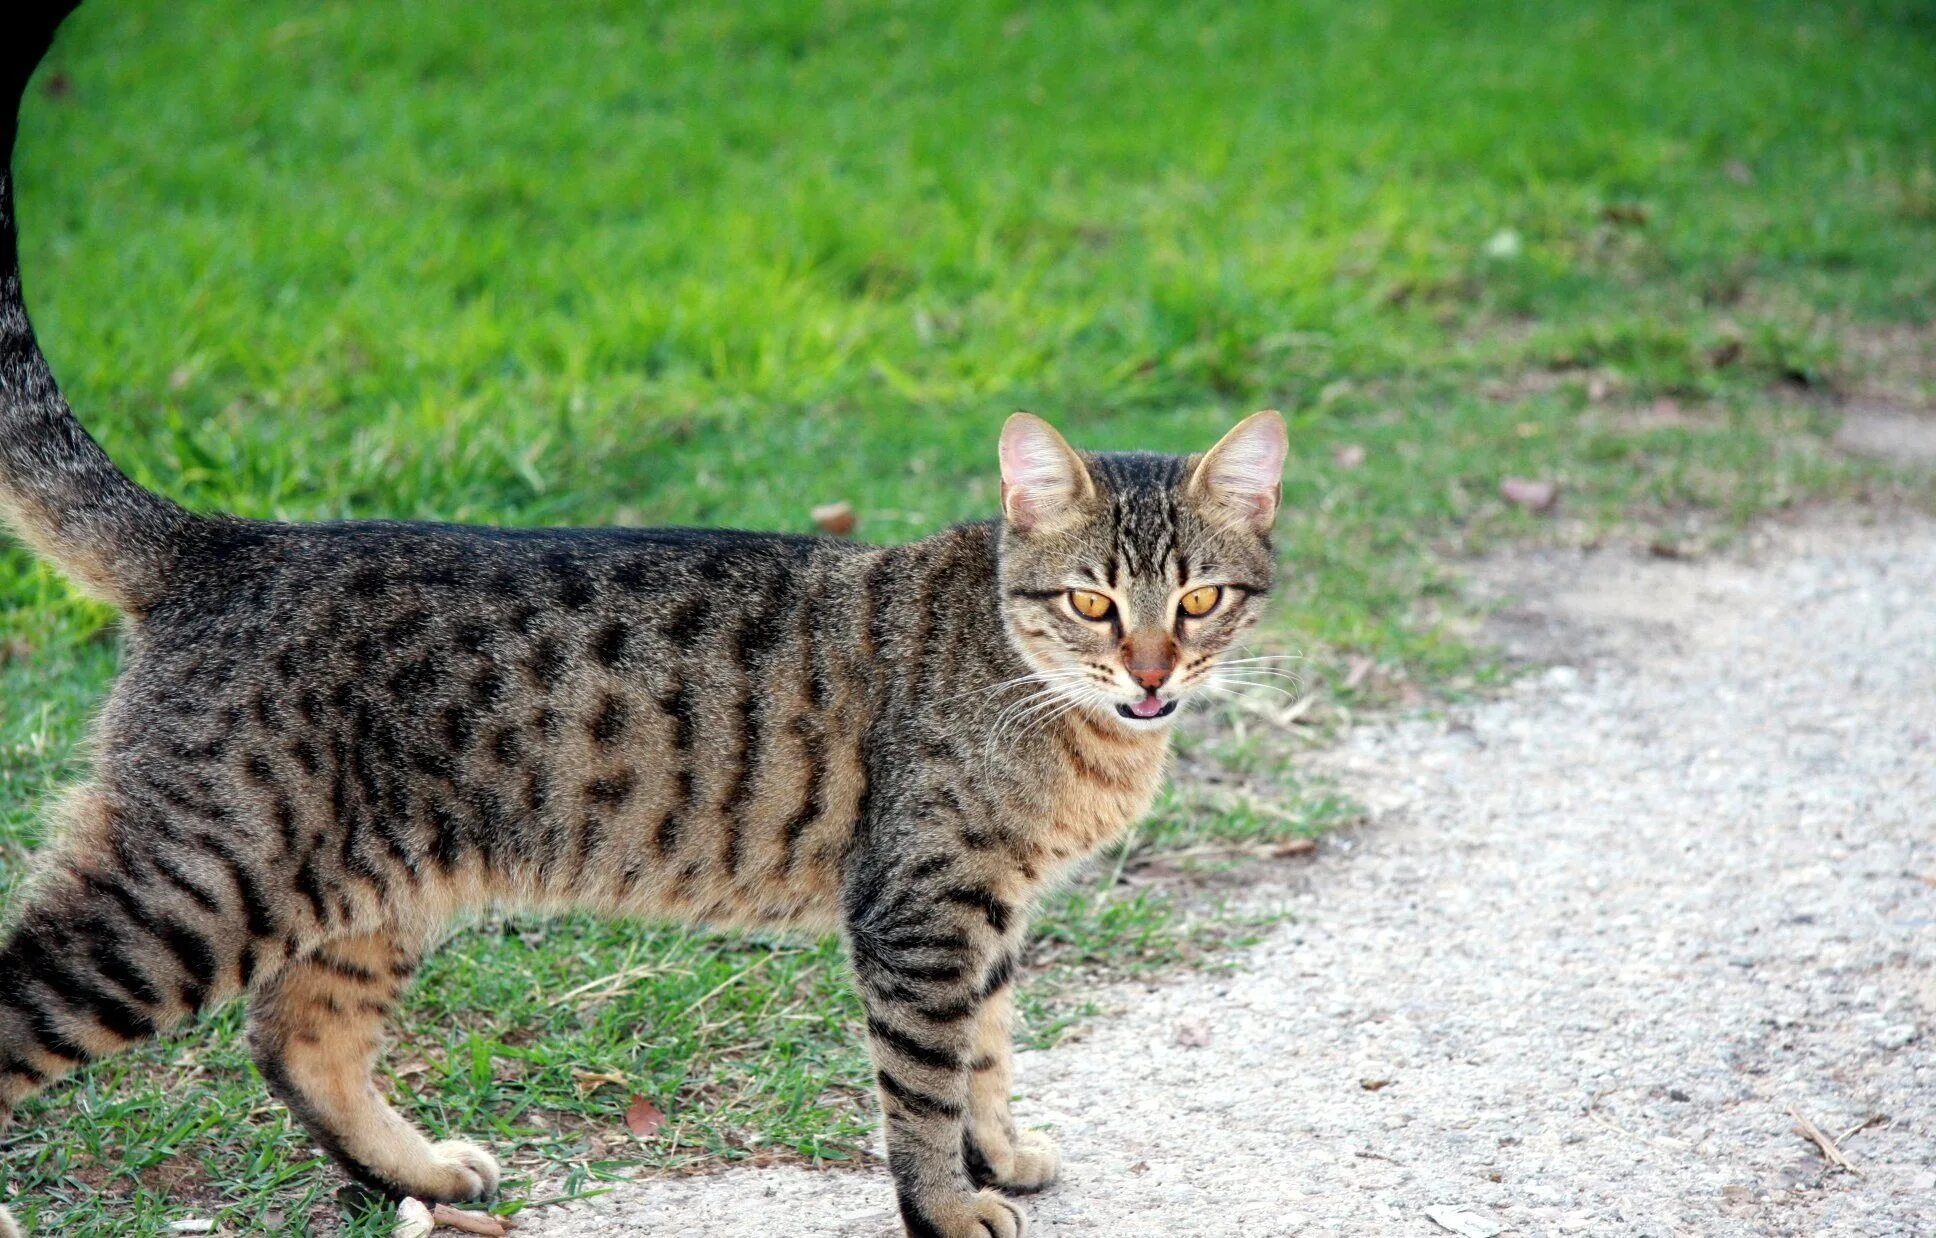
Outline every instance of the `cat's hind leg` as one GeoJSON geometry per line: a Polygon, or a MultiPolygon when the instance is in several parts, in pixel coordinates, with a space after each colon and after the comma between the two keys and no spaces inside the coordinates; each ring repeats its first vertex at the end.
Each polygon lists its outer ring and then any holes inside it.
{"type": "Polygon", "coordinates": [[[253,998],[248,1033],[253,1056],[272,1093],[287,1106],[317,1144],[356,1180],[391,1197],[413,1196],[430,1202],[467,1202],[494,1195],[500,1178],[497,1163],[485,1149],[460,1141],[433,1143],[402,1118],[378,1092],[370,1076],[387,1021],[420,961],[416,947],[388,934],[374,933],[328,941],[291,961],[253,998]]]}
{"type": "MultiPolygon", "coordinates": [[[[253,889],[244,860],[210,839],[210,847],[187,845],[174,855],[148,843],[179,831],[152,806],[121,802],[94,787],[73,794],[66,807],[66,830],[24,889],[0,947],[0,1131],[20,1102],[76,1069],[157,1035],[275,969],[283,948],[279,937],[239,909],[237,889],[253,889]]],[[[19,1227],[0,1207],[0,1238],[17,1238],[19,1227]]]]}

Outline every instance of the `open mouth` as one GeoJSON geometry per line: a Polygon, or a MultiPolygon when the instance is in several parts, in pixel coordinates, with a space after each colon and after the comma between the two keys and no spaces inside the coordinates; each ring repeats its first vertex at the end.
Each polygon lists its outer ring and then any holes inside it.
{"type": "Polygon", "coordinates": [[[1148,720],[1163,718],[1175,711],[1177,701],[1163,701],[1153,693],[1144,699],[1131,705],[1118,704],[1115,708],[1118,714],[1125,719],[1148,720]]]}

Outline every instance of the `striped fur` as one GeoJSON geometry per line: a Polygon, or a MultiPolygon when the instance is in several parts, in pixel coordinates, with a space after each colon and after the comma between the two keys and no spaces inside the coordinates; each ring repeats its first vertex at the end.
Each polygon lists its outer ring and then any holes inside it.
{"type": "Polygon", "coordinates": [[[452,917],[494,904],[843,934],[860,991],[902,1215],[908,1234],[1010,1238],[1027,1224],[1005,1193],[1044,1187],[1060,1164],[1046,1137],[1017,1131],[1008,1110],[1011,991],[1031,909],[1061,875],[1120,835],[1157,793],[1173,713],[1257,618],[1273,572],[1268,533],[1284,426],[1261,413],[1205,457],[1079,456],[1038,420],[1017,416],[1002,434],[1006,517],[896,547],[750,533],[686,530],[499,529],[376,523],[293,526],[190,514],[128,482],[72,418],[33,340],[13,258],[11,177],[0,178],[0,507],[41,552],[128,613],[124,665],[96,727],[92,778],[71,795],[0,940],[0,1115],[67,1073],[246,994],[252,1051],[271,1090],[347,1173],[389,1194],[468,1201],[496,1190],[497,1166],[480,1147],[429,1141],[389,1107],[370,1081],[384,1022],[452,917]],[[1217,610],[1186,619],[1177,598],[1204,584],[1222,589],[1217,610]],[[1071,607],[1070,589],[1106,594],[1113,610],[1099,621],[1071,607]]]}

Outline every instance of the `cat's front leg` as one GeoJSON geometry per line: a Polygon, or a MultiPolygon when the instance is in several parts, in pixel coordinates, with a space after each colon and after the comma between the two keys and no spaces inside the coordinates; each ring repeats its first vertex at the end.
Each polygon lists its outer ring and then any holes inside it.
{"type": "Polygon", "coordinates": [[[971,1179],[979,1186],[990,1186],[1010,1192],[1033,1192],[1053,1183],[1061,1164],[1060,1150],[1052,1139],[1039,1131],[1017,1131],[1009,1108],[1012,1083],[1012,985],[993,994],[983,1003],[976,1020],[976,1036],[970,1063],[969,1109],[964,1134],[964,1161],[971,1179]]]}
{"type": "Polygon", "coordinates": [[[983,1007],[1006,989],[1014,967],[1013,940],[991,924],[973,900],[951,898],[945,859],[900,859],[863,877],[864,888],[849,891],[847,935],[866,1016],[869,1042],[886,1130],[888,1157],[903,1223],[910,1238],[1019,1238],[1027,1232],[1026,1216],[1016,1204],[971,1179],[966,1152],[972,1071],[983,1007]]]}

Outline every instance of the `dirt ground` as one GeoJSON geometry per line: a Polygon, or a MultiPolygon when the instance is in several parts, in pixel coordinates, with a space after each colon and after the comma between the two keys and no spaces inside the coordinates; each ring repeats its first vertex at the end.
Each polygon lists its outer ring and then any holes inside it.
{"type": "MultiPolygon", "coordinates": [[[[1516,555],[1479,566],[1475,586],[1503,601],[1494,636],[1537,669],[1498,700],[1356,731],[1311,762],[1371,809],[1366,828],[1329,839],[1309,867],[1246,896],[1292,918],[1239,960],[1238,971],[1112,989],[1088,1034],[1018,1061],[1018,1119],[1056,1134],[1067,1156],[1063,1181],[1030,1202],[1034,1235],[1848,1235],[1936,1235],[1936,521],[1842,513],[1762,530],[1734,553],[1691,563],[1626,552],[1516,555]]],[[[898,1235],[885,1174],[771,1169],[628,1185],[609,1198],[529,1213],[522,1235],[898,1235]]]]}

